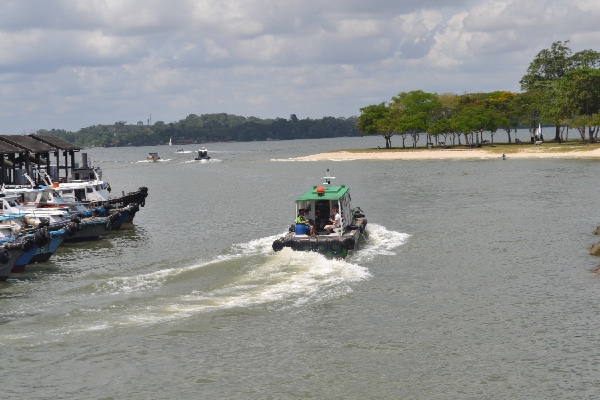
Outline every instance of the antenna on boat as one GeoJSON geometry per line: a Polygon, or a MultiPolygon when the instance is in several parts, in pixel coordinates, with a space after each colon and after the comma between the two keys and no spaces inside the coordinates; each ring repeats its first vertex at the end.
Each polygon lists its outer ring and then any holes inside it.
{"type": "Polygon", "coordinates": [[[329,169],[327,169],[327,176],[326,176],[321,179],[325,179],[325,182],[322,184],[330,185],[332,179],[335,179],[335,177],[332,177],[331,178],[329,169]]]}

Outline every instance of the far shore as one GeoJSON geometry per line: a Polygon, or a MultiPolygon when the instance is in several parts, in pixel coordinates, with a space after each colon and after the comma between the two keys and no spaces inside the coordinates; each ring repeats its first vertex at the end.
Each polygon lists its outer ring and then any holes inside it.
{"type": "Polygon", "coordinates": [[[451,159],[501,159],[504,153],[506,159],[545,158],[577,159],[582,158],[600,158],[600,148],[595,146],[590,149],[590,146],[574,146],[564,147],[557,144],[540,146],[512,146],[517,148],[508,149],[503,147],[486,149],[479,148],[469,149],[462,148],[458,149],[449,148],[441,149],[375,149],[353,150],[343,150],[293,158],[291,160],[302,161],[335,160],[416,160],[451,159]]]}

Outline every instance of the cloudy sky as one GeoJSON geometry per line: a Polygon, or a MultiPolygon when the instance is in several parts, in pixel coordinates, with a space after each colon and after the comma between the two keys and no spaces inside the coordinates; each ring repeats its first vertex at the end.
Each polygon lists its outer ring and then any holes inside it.
{"type": "Polygon", "coordinates": [[[569,47],[575,52],[586,49],[600,50],[600,0],[157,0],[0,0],[0,134],[22,134],[53,128],[75,131],[88,126],[125,121],[129,124],[179,121],[190,114],[225,113],[263,118],[286,118],[295,113],[298,118],[347,117],[360,114],[360,107],[387,101],[398,92],[416,90],[459,93],[500,90],[520,91],[519,81],[536,54],[556,41],[570,40],[569,47]]]}

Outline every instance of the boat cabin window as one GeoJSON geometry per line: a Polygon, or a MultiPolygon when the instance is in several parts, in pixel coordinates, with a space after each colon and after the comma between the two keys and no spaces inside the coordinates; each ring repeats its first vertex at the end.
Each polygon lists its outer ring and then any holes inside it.
{"type": "Polygon", "coordinates": [[[22,196],[22,200],[25,202],[36,202],[38,193],[24,193],[20,196],[22,196]]]}
{"type": "Polygon", "coordinates": [[[100,191],[101,190],[101,186],[99,185],[94,185],[94,189],[97,191],[100,191]]]}
{"type": "Polygon", "coordinates": [[[4,209],[8,209],[11,207],[16,207],[21,204],[15,199],[7,199],[4,204],[4,209]]]}
{"type": "Polygon", "coordinates": [[[87,193],[93,193],[93,188],[89,187],[87,187],[86,190],[87,193]]]}
{"type": "Polygon", "coordinates": [[[73,194],[73,190],[71,189],[66,189],[61,191],[61,195],[65,196],[65,195],[69,196],[67,195],[71,195],[73,194]]]}

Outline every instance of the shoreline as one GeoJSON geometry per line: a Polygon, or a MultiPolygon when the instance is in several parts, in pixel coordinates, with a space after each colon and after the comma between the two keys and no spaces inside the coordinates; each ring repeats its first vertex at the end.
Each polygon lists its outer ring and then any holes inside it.
{"type": "MultiPolygon", "coordinates": [[[[393,151],[381,149],[381,152],[368,150],[362,151],[340,151],[321,153],[313,155],[291,158],[291,160],[298,161],[318,161],[325,160],[340,161],[363,160],[425,160],[448,159],[502,159],[502,154],[492,151],[477,149],[412,149],[393,151]]],[[[506,159],[548,158],[578,159],[583,158],[600,158],[600,148],[592,150],[578,150],[554,152],[550,149],[532,148],[520,149],[516,152],[506,153],[506,159]]]]}

